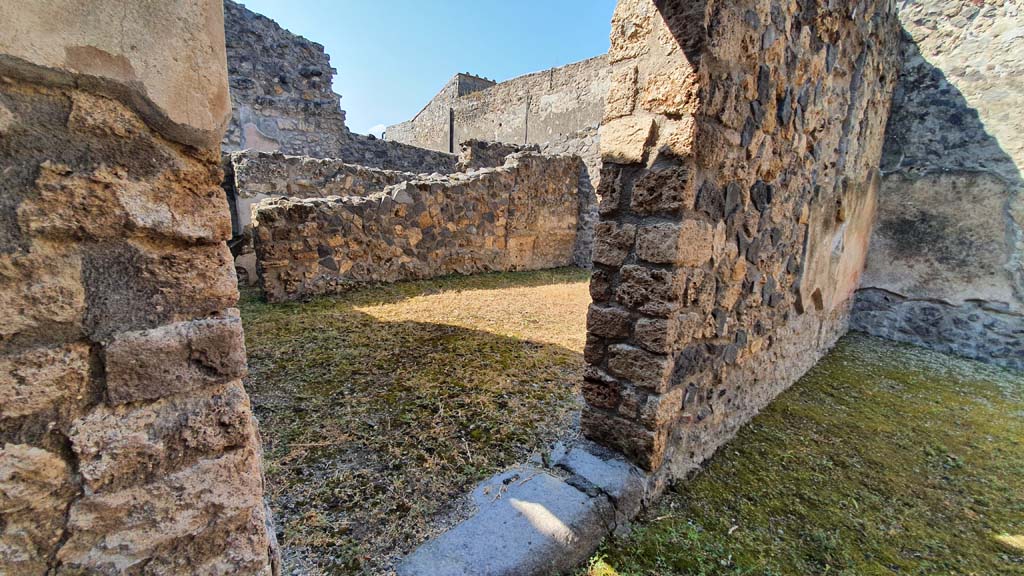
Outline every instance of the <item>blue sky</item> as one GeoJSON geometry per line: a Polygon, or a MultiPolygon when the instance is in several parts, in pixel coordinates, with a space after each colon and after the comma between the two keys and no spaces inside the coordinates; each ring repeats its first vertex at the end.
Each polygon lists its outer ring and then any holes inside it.
{"type": "Polygon", "coordinates": [[[354,132],[369,133],[374,126],[394,124],[411,118],[456,72],[469,72],[499,81],[606,53],[614,0],[240,0],[248,8],[272,18],[287,29],[324,45],[338,73],[334,80],[334,91],[342,95],[342,108],[347,111],[347,124],[354,132]]]}

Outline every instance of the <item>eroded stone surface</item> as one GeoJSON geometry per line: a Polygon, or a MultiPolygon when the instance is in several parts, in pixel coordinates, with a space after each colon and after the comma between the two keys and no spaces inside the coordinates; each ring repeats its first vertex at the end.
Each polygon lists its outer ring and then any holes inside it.
{"type": "Polygon", "coordinates": [[[220,1],[187,0],[169,3],[41,2],[20,6],[0,4],[0,133],[0,317],[0,343],[0,574],[262,574],[270,572],[274,551],[262,500],[259,449],[248,401],[237,380],[244,372],[244,350],[238,316],[230,311],[238,296],[227,240],[231,231],[216,147],[228,112],[220,1]]]}
{"type": "Polygon", "coordinates": [[[26,445],[5,444],[0,450],[0,539],[0,572],[11,574],[44,574],[63,533],[65,511],[74,491],[69,466],[56,454],[26,445]]]}
{"type": "Polygon", "coordinates": [[[295,201],[282,199],[263,201],[255,210],[255,239],[261,286],[270,300],[282,300],[346,290],[361,283],[422,279],[444,274],[550,268],[572,264],[577,229],[579,160],[571,157],[547,157],[532,153],[514,154],[504,166],[446,178],[428,178],[412,180],[366,197],[351,196],[295,201]]]}
{"type": "Polygon", "coordinates": [[[612,47],[609,54],[615,86],[601,130],[603,170],[591,292],[595,300],[586,350],[584,434],[619,450],[661,479],[682,476],[733,434],[736,428],[810,367],[843,331],[865,256],[873,212],[882,136],[896,70],[899,27],[892,4],[881,0],[848,5],[820,1],[782,5],[765,0],[656,3],[649,0],[620,1],[613,20],[612,47]],[[635,83],[633,95],[623,93],[635,83]]]}

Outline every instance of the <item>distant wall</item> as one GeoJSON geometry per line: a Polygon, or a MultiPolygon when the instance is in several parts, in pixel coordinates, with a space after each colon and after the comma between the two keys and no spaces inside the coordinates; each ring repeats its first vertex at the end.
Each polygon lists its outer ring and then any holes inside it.
{"type": "Polygon", "coordinates": [[[548,268],[571,264],[576,234],[578,159],[524,153],[512,156],[506,166],[450,176],[412,180],[366,197],[349,196],[302,200],[274,199],[261,202],[254,211],[255,246],[261,287],[269,301],[280,301],[343,291],[360,284],[429,278],[440,275],[548,268]]]}
{"type": "Polygon", "coordinates": [[[465,74],[456,75],[412,120],[387,128],[387,140],[443,151],[470,140],[506,143],[516,145],[539,145],[543,153],[578,155],[584,162],[580,177],[581,209],[578,222],[579,234],[574,259],[577,266],[590,267],[597,199],[595,192],[599,187],[601,161],[598,146],[598,132],[610,83],[607,56],[601,56],[568,65],[522,76],[497,84],[465,74]]]}
{"type": "Polygon", "coordinates": [[[1019,2],[979,3],[968,0],[943,0],[925,3],[906,3],[899,11],[905,34],[901,47],[902,65],[886,136],[878,222],[873,233],[868,261],[852,322],[854,329],[1024,370],[1024,248],[1021,168],[1024,163],[1024,52],[1024,9],[1019,2]]]}
{"type": "Polygon", "coordinates": [[[326,157],[339,157],[346,132],[344,111],[340,107],[340,97],[332,91],[332,79],[335,71],[323,46],[283,29],[272,20],[230,0],[224,0],[225,32],[232,112],[232,117],[222,144],[224,151],[252,150],[326,157]]]}
{"type": "Polygon", "coordinates": [[[284,29],[272,20],[230,0],[224,0],[226,48],[232,108],[231,120],[222,142],[222,151],[250,150],[316,157],[341,159],[346,162],[387,169],[447,173],[454,170],[456,156],[352,133],[345,125],[345,113],[340,106],[340,96],[332,91],[332,79],[336,72],[322,46],[284,29]]]}
{"type": "Polygon", "coordinates": [[[618,449],[662,480],[685,476],[819,359],[845,330],[874,216],[883,133],[896,74],[899,27],[891,0],[777,2],[769,0],[715,0],[665,2],[621,0],[613,18],[609,58],[612,80],[599,137],[603,163],[587,336],[582,429],[585,436],[618,449]]]}
{"type": "Polygon", "coordinates": [[[274,153],[245,151],[225,155],[223,161],[225,175],[224,186],[231,207],[233,232],[232,249],[235,259],[235,266],[240,284],[253,284],[256,279],[256,259],[252,243],[252,207],[264,199],[285,196],[296,199],[335,196],[367,196],[395,184],[424,176],[414,173],[385,170],[347,163],[340,160],[293,156],[274,153]]]}

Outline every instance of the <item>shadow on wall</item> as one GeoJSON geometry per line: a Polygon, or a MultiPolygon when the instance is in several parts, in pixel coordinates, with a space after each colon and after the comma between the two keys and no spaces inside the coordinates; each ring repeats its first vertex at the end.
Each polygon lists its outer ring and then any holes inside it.
{"type": "MultiPolygon", "coordinates": [[[[908,31],[903,32],[901,73],[888,123],[882,166],[884,176],[879,198],[878,214],[865,271],[851,323],[853,330],[1024,370],[1024,274],[1021,267],[1020,191],[1024,189],[1020,167],[987,128],[981,113],[969,103],[955,83],[969,83],[978,79],[951,79],[925,56],[908,31]]],[[[1010,106],[987,97],[990,86],[982,86],[985,107],[1010,106]]]]}

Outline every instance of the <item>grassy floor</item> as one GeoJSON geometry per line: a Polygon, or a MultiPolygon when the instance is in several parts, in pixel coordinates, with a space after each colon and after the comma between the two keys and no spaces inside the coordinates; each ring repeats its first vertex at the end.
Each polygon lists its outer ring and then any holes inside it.
{"type": "Polygon", "coordinates": [[[530,273],[487,275],[402,284],[300,303],[268,305],[253,292],[244,294],[241,305],[250,365],[247,384],[263,437],[268,490],[284,553],[286,572],[337,574],[386,571],[388,563],[432,534],[438,515],[448,512],[452,501],[469,490],[469,486],[566,434],[578,412],[578,393],[588,296],[586,272],[570,269],[530,273]]]}
{"type": "Polygon", "coordinates": [[[606,543],[586,571],[590,576],[635,575],[892,575],[975,575],[1024,574],[1024,378],[983,365],[859,335],[847,336],[825,360],[740,432],[694,480],[680,485],[647,514],[629,538],[606,543]]]}

